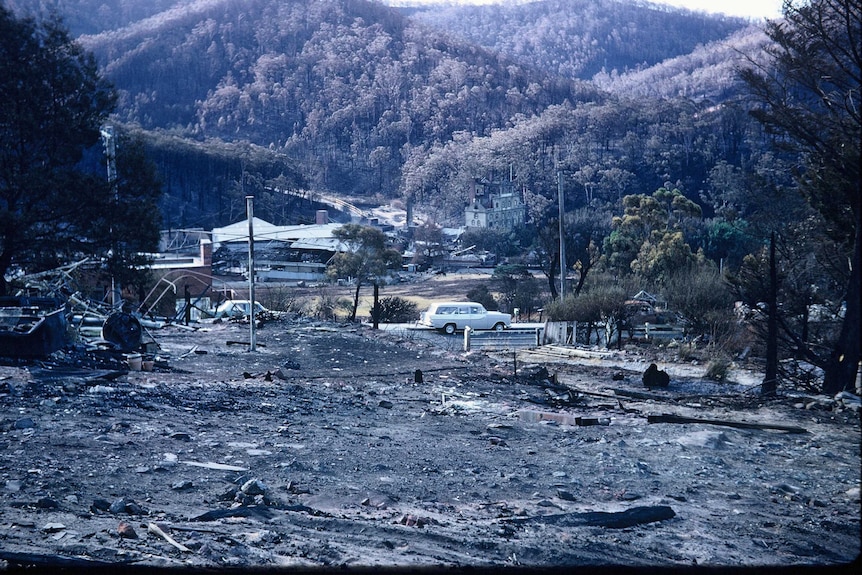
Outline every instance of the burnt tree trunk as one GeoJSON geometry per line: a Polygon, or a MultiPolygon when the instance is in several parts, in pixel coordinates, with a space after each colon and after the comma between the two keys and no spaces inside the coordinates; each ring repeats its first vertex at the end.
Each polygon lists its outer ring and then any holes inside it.
{"type": "Polygon", "coordinates": [[[778,287],[775,240],[775,232],[773,231],[770,237],[770,250],[769,271],[770,275],[768,301],[767,337],[766,348],[766,363],[765,374],[761,389],[761,395],[774,395],[777,390],[778,346],[778,340],[777,295],[778,287]]]}
{"type": "Polygon", "coordinates": [[[857,373],[862,355],[860,351],[860,322],[862,322],[862,289],[860,285],[862,278],[860,271],[860,263],[862,256],[862,224],[857,216],[854,243],[854,256],[850,263],[851,267],[851,272],[845,297],[846,307],[839,338],[832,352],[825,370],[823,391],[827,394],[834,394],[841,391],[854,389],[857,373]]]}

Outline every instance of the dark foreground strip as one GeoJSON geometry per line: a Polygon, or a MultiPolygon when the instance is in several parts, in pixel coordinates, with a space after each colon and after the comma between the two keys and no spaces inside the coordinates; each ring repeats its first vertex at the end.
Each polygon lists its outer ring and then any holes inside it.
{"type": "Polygon", "coordinates": [[[523,518],[509,518],[505,521],[516,523],[536,522],[566,526],[593,526],[618,529],[670,519],[676,515],[672,508],[668,506],[638,506],[619,512],[587,512],[546,515],[523,518]]]}

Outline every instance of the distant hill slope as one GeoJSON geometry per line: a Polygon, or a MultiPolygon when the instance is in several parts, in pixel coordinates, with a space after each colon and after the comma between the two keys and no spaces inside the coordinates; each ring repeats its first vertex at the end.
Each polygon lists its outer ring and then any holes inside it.
{"type": "Polygon", "coordinates": [[[66,25],[74,36],[85,34],[93,34],[126,26],[177,6],[192,4],[196,0],[2,0],[8,7],[17,13],[46,14],[53,10],[62,16],[66,25]]]}
{"type": "Polygon", "coordinates": [[[36,11],[52,4],[81,35],[78,40],[95,55],[120,95],[117,120],[152,134],[148,141],[171,174],[167,194],[183,205],[181,224],[213,221],[229,212],[230,194],[241,195],[282,174],[287,181],[350,196],[393,198],[403,190],[405,165],[421,171],[419,157],[454,140],[486,136],[511,128],[525,118],[539,117],[551,106],[589,102],[600,106],[613,93],[654,96],[705,95],[728,98],[727,68],[712,51],[716,45],[729,54],[733,44],[714,43],[744,29],[746,21],[608,0],[559,0],[490,7],[441,7],[417,10],[397,9],[366,0],[162,0],[149,4],[118,0],[36,0],[5,0],[18,10],[36,11]],[[222,168],[231,149],[240,154],[229,170],[222,168]],[[188,146],[177,145],[182,138],[196,144],[188,146]],[[216,215],[201,216],[217,205],[216,215]],[[196,165],[191,173],[183,165],[196,165]]]}
{"type": "Polygon", "coordinates": [[[745,19],[691,12],[643,2],[625,2],[618,0],[547,0],[538,2],[484,5],[457,5],[405,8],[411,17],[440,31],[492,50],[523,64],[528,63],[549,74],[571,78],[589,79],[601,71],[621,73],[654,65],[670,58],[688,54],[701,45],[722,39],[748,25],[745,19]]]}
{"type": "Polygon", "coordinates": [[[727,38],[696,48],[690,53],[665,60],[653,66],[620,74],[603,72],[593,77],[597,86],[612,93],[634,98],[657,99],[684,98],[699,101],[705,100],[720,102],[732,98],[741,92],[742,84],[737,72],[740,66],[750,61],[758,61],[762,56],[762,50],[768,40],[761,27],[751,26],[734,33],[727,38]]]}
{"type": "Polygon", "coordinates": [[[267,0],[201,0],[178,10],[170,10],[123,28],[79,38],[85,47],[94,52],[120,93],[119,118],[147,129],[167,129],[197,138],[241,139],[282,151],[295,158],[314,185],[353,195],[391,194],[397,189],[404,148],[448,140],[457,131],[484,134],[501,127],[517,114],[534,115],[557,101],[601,98],[590,86],[552,77],[460,40],[444,39],[382,4],[357,0],[321,0],[310,2],[267,0]]]}

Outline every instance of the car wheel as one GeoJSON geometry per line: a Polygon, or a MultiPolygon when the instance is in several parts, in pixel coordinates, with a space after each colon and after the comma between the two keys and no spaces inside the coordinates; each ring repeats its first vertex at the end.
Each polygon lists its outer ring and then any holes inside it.
{"type": "Polygon", "coordinates": [[[498,323],[494,326],[494,330],[497,332],[501,332],[504,330],[505,326],[503,323],[498,323]]]}
{"type": "Polygon", "coordinates": [[[451,335],[455,333],[456,329],[456,328],[455,324],[446,324],[444,327],[444,331],[447,335],[451,335]]]}

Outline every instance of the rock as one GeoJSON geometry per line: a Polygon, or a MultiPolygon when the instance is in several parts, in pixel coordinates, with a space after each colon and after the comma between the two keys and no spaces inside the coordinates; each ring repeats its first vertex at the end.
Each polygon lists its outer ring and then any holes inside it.
{"type": "Polygon", "coordinates": [[[668,387],[670,380],[669,375],[664,371],[658,369],[656,364],[652,363],[645,371],[642,377],[642,380],[645,386],[649,388],[656,387],[668,387]]]}
{"type": "Polygon", "coordinates": [[[615,381],[621,381],[625,380],[625,376],[626,375],[621,372],[617,372],[612,375],[612,380],[615,381]]]}
{"type": "Polygon", "coordinates": [[[109,511],[110,507],[111,507],[111,503],[104,499],[94,499],[92,504],[90,508],[91,512],[104,511],[109,511]]]}
{"type": "Polygon", "coordinates": [[[148,512],[146,510],[134,502],[130,500],[126,505],[126,512],[131,515],[144,515],[148,512]]]}
{"type": "Polygon", "coordinates": [[[171,489],[177,491],[182,491],[192,489],[193,485],[192,481],[188,480],[182,480],[176,482],[172,484],[171,489]]]}
{"type": "Polygon", "coordinates": [[[190,434],[183,432],[175,432],[170,435],[170,438],[173,439],[180,441],[191,441],[192,438],[191,438],[190,434]]]}
{"type": "Polygon", "coordinates": [[[250,479],[241,486],[240,490],[246,495],[251,496],[260,495],[264,495],[267,490],[267,486],[263,482],[258,479],[250,479]]]}
{"type": "Polygon", "coordinates": [[[67,528],[64,524],[56,522],[50,522],[45,524],[41,529],[47,533],[54,533],[65,530],[67,528]]]}
{"type": "Polygon", "coordinates": [[[525,379],[537,381],[546,380],[550,378],[549,372],[545,366],[539,365],[527,365],[518,369],[518,376],[525,379]]]}
{"type": "Polygon", "coordinates": [[[18,430],[33,428],[35,427],[35,422],[30,417],[26,417],[17,420],[14,424],[14,429],[20,429],[18,430]]]}
{"type": "Polygon", "coordinates": [[[424,518],[418,517],[411,514],[406,514],[401,517],[398,521],[399,524],[409,526],[414,526],[420,528],[424,527],[427,522],[424,518]]]}
{"type": "Polygon", "coordinates": [[[36,507],[42,509],[57,509],[59,506],[59,502],[53,499],[46,497],[44,497],[39,499],[36,503],[36,507]]]}
{"type": "Polygon", "coordinates": [[[393,407],[393,403],[387,400],[381,400],[378,404],[379,407],[386,409],[390,409],[393,407]]]}
{"type": "Polygon", "coordinates": [[[120,522],[117,528],[118,533],[121,538],[135,539],[139,538],[133,527],[129,524],[125,522],[120,522]]]}
{"type": "Polygon", "coordinates": [[[231,501],[235,499],[239,490],[235,488],[231,487],[226,491],[218,496],[217,499],[220,501],[231,501]]]}
{"type": "Polygon", "coordinates": [[[126,511],[126,507],[127,501],[125,498],[118,498],[111,503],[108,509],[110,512],[115,514],[122,513],[126,511]]]}
{"type": "Polygon", "coordinates": [[[571,492],[561,489],[557,489],[557,498],[567,501],[575,501],[575,496],[571,492]]]}
{"type": "Polygon", "coordinates": [[[22,480],[7,480],[5,484],[5,490],[12,492],[19,492],[23,484],[22,480]]]}
{"type": "Polygon", "coordinates": [[[144,515],[148,512],[132,500],[125,498],[119,498],[112,502],[107,510],[114,514],[125,513],[132,515],[144,515]]]}

